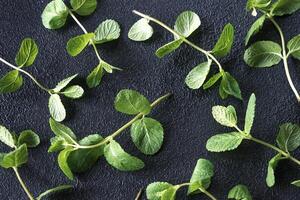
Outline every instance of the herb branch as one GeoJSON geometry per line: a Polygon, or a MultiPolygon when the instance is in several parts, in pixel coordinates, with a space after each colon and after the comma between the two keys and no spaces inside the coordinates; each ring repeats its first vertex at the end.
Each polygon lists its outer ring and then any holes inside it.
{"type": "Polygon", "coordinates": [[[179,15],[175,23],[174,29],[173,29],[161,21],[150,16],[144,14],[135,10],[132,12],[142,18],[133,25],[129,31],[128,36],[131,40],[138,41],[144,41],[150,38],[153,34],[153,30],[149,23],[151,21],[159,25],[167,30],[174,35],[174,41],[171,42],[163,46],[156,51],[156,55],[161,58],[169,54],[179,48],[182,43],[185,43],[206,56],[208,62],[201,63],[192,70],[190,71],[185,80],[186,85],[191,89],[199,89],[202,85],[205,90],[212,87],[218,80],[222,78],[219,90],[220,97],[224,99],[230,95],[242,100],[241,93],[238,82],[227,72],[225,72],[217,58],[226,56],[230,52],[234,38],[234,28],[231,24],[227,24],[224,28],[222,33],[218,41],[212,50],[210,51],[205,50],[187,39],[201,24],[199,16],[195,13],[191,11],[185,11],[179,15]],[[213,76],[205,83],[204,83],[209,73],[212,64],[216,64],[220,72],[213,76]]]}
{"type": "Polygon", "coordinates": [[[77,173],[86,171],[91,168],[102,155],[106,158],[107,162],[115,168],[122,171],[133,171],[138,170],[144,167],[143,161],[125,152],[121,146],[115,140],[115,138],[128,128],[131,127],[130,131],[132,140],[137,148],[143,153],[147,155],[152,155],[158,152],[162,145],[163,141],[164,133],[162,125],[156,120],[147,116],[153,108],[168,98],[172,94],[167,94],[150,103],[143,95],[133,90],[124,89],[120,91],[116,97],[115,102],[115,109],[120,112],[130,115],[137,115],[116,131],[104,138],[98,134],[89,135],[78,142],[76,136],[70,128],[51,119],[49,120],[51,129],[56,136],[51,139],[51,145],[48,152],[53,152],[60,151],[58,158],[58,163],[61,169],[68,178],[72,180],[74,177],[73,172],[77,173]]]}
{"type": "Polygon", "coordinates": [[[237,125],[237,117],[236,113],[235,108],[231,105],[227,107],[221,106],[214,106],[212,109],[212,114],[215,120],[222,125],[228,127],[234,128],[236,131],[228,133],[220,134],[211,137],[207,142],[206,147],[208,151],[215,152],[219,152],[230,151],[236,149],[241,144],[243,140],[249,140],[255,142],[271,149],[278,153],[269,161],[268,166],[268,171],[266,179],[266,184],[270,187],[274,186],[275,182],[275,170],[279,161],[288,159],[300,166],[300,161],[291,155],[291,152],[297,149],[300,145],[300,128],[297,124],[288,123],[281,125],[277,138],[276,137],[277,146],[273,145],[261,140],[256,138],[251,135],[251,131],[255,115],[256,98],[254,94],[252,94],[249,100],[245,118],[244,130],[240,129],[237,125]]]}
{"type": "Polygon", "coordinates": [[[247,10],[253,10],[252,15],[257,17],[257,10],[263,15],[255,21],[248,32],[246,39],[246,46],[251,38],[253,36],[259,32],[262,29],[266,19],[270,20],[278,32],[281,40],[281,46],[275,42],[269,41],[260,41],[255,43],[249,47],[246,51],[244,55],[244,59],[247,64],[252,67],[270,67],[279,64],[281,60],[283,61],[285,73],[289,84],[299,103],[300,101],[300,96],[292,80],[289,69],[288,60],[290,56],[294,57],[296,59],[300,59],[300,34],[292,39],[286,44],[284,34],[280,26],[276,21],[274,17],[279,16],[288,15],[293,13],[300,9],[300,3],[296,1],[279,0],[273,4],[271,0],[248,0],[247,6],[247,10]],[[287,53],[287,49],[289,50],[287,53]]]}

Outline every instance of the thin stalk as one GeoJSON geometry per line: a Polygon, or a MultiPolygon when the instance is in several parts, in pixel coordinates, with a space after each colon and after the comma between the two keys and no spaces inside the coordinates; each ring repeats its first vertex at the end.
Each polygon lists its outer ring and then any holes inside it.
{"type": "MultiPolygon", "coordinates": [[[[70,9],[69,12],[70,15],[77,24],[82,30],[86,35],[88,33],[86,29],[85,28],[76,17],[72,12],[70,9]]],[[[100,63],[102,59],[101,58],[98,51],[96,46],[93,40],[91,38],[90,40],[90,44],[92,45],[96,55],[99,61],[100,63]]]]}
{"type": "Polygon", "coordinates": [[[17,178],[21,185],[23,189],[27,195],[30,200],[34,200],[34,198],[30,191],[29,190],[20,176],[20,175],[17,168],[15,167],[13,167],[13,169],[17,177],[17,178]]]}
{"type": "Polygon", "coordinates": [[[164,23],[150,16],[144,14],[135,10],[133,10],[133,14],[134,13],[139,16],[149,20],[159,25],[167,30],[174,35],[175,35],[181,39],[184,42],[198,51],[204,54],[208,57],[215,62],[218,67],[220,72],[224,71],[223,70],[221,65],[217,59],[209,52],[211,51],[207,51],[203,49],[195,44],[191,42],[182,35],[164,23]]]}
{"type": "Polygon", "coordinates": [[[209,192],[203,188],[199,188],[201,192],[202,192],[206,195],[211,199],[213,200],[217,200],[217,198],[215,197],[209,192]]]}
{"type": "Polygon", "coordinates": [[[7,61],[0,57],[0,61],[12,68],[23,73],[28,76],[28,77],[34,81],[34,83],[43,90],[47,92],[48,92],[51,90],[45,87],[36,80],[31,74],[24,70],[20,68],[15,66],[7,61]]]}
{"type": "MultiPolygon", "coordinates": [[[[121,133],[126,129],[131,126],[134,122],[143,117],[145,115],[142,113],[140,113],[137,115],[132,119],[110,135],[108,136],[103,140],[97,144],[86,146],[76,145],[73,147],[80,149],[87,149],[94,148],[98,147],[107,143],[113,139],[121,133]]],[[[172,94],[169,93],[159,98],[153,102],[150,106],[153,108],[166,99],[172,94]]]]}
{"type": "Polygon", "coordinates": [[[140,189],[136,197],[135,196],[135,200],[139,200],[142,194],[143,189],[140,189]]]}

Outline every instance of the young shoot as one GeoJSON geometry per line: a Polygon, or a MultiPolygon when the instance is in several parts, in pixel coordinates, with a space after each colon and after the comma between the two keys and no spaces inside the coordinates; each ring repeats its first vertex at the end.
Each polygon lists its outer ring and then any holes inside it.
{"type": "Polygon", "coordinates": [[[296,0],[278,0],[274,2],[270,0],[248,0],[247,7],[248,12],[252,10],[252,15],[256,17],[259,11],[261,15],[253,24],[247,34],[246,39],[246,44],[247,46],[252,36],[256,34],[262,29],[265,22],[267,20],[271,21],[275,28],[278,32],[281,40],[281,44],[276,43],[272,41],[262,41],[256,42],[249,47],[246,51],[244,55],[244,59],[247,64],[251,67],[255,67],[260,68],[270,67],[278,64],[283,61],[284,68],[287,79],[290,87],[299,103],[300,101],[300,97],[299,93],[294,84],[291,77],[289,69],[288,60],[291,57],[300,60],[300,34],[291,39],[287,44],[285,39],[284,34],[279,24],[276,22],[275,17],[280,16],[289,15],[295,12],[300,9],[300,1],[296,0]]]}
{"type": "Polygon", "coordinates": [[[28,76],[39,88],[46,92],[50,95],[48,106],[51,117],[57,121],[63,121],[66,116],[66,111],[61,99],[60,94],[68,98],[75,99],[80,98],[84,92],[83,88],[77,85],[68,86],[71,81],[78,75],[76,74],[63,80],[57,84],[55,88],[51,89],[48,88],[35,79],[30,73],[24,70],[25,67],[31,66],[34,62],[38,53],[38,47],[34,40],[29,38],[25,38],[22,42],[19,50],[16,56],[15,60],[16,66],[12,64],[0,57],[0,61],[8,66],[13,69],[3,76],[0,80],[0,94],[9,93],[15,92],[20,89],[23,84],[23,78],[21,74],[28,76]]]}
{"type": "Polygon", "coordinates": [[[199,16],[195,13],[191,11],[184,11],[178,16],[173,29],[159,20],[144,14],[137,11],[132,12],[142,18],[133,25],[129,31],[128,36],[131,40],[138,41],[144,41],[150,38],[153,33],[153,29],[149,24],[150,21],[155,23],[164,28],[172,34],[174,35],[174,40],[158,49],[155,53],[157,57],[161,58],[173,52],[177,49],[184,43],[190,46],[201,53],[206,57],[207,61],[200,64],[190,71],[186,77],[185,82],[188,87],[193,90],[198,89],[203,86],[203,89],[208,89],[217,83],[220,78],[219,93],[223,100],[229,96],[233,96],[239,99],[242,99],[240,88],[238,83],[234,77],[224,70],[218,59],[224,57],[230,53],[234,39],[234,28],[231,24],[227,24],[224,28],[222,33],[212,50],[205,50],[187,39],[194,31],[198,29],[201,24],[199,16]],[[207,80],[210,69],[212,65],[216,65],[220,71],[207,80]]]}
{"type": "Polygon", "coordinates": [[[234,128],[236,130],[229,133],[219,134],[212,137],[207,141],[206,147],[208,151],[215,152],[219,152],[230,151],[235,149],[239,147],[244,140],[249,140],[255,142],[273,150],[277,153],[268,163],[268,170],[266,180],[267,185],[270,187],[274,186],[275,182],[275,170],[279,162],[283,160],[290,160],[296,164],[300,166],[300,161],[291,155],[291,152],[297,149],[300,145],[300,128],[298,125],[290,123],[286,123],[280,126],[280,129],[276,139],[277,146],[268,143],[256,138],[252,136],[251,131],[255,115],[256,98],[254,94],[252,94],[249,100],[245,118],[245,122],[244,129],[240,129],[237,124],[237,117],[236,113],[235,108],[231,105],[227,107],[221,106],[214,106],[212,109],[212,114],[215,120],[222,125],[228,127],[234,128]]]}
{"type": "Polygon", "coordinates": [[[40,200],[49,195],[63,190],[70,189],[74,186],[70,185],[61,185],[50,189],[40,194],[36,197],[32,194],[21,177],[19,173],[19,168],[23,165],[27,163],[28,159],[28,148],[33,148],[38,146],[40,142],[39,136],[31,130],[24,130],[18,135],[13,132],[11,132],[5,127],[0,125],[0,141],[7,146],[13,150],[7,153],[0,153],[0,166],[5,169],[12,169],[14,172],[20,184],[27,196],[31,200],[40,200]]]}
{"type": "Polygon", "coordinates": [[[101,156],[104,156],[108,163],[115,168],[121,171],[133,171],[142,169],[144,166],[144,162],[138,158],[126,153],[120,145],[115,139],[118,136],[128,128],[130,127],[131,138],[136,147],[143,153],[147,155],[152,155],[158,152],[162,145],[164,136],[163,126],[156,120],[148,116],[154,107],[161,103],[171,95],[167,94],[150,103],[148,99],[141,94],[133,90],[124,89],[118,93],[115,99],[114,106],[117,111],[130,115],[136,115],[131,120],[105,138],[98,134],[92,134],[78,141],[76,136],[70,128],[51,119],[49,121],[51,129],[56,136],[51,139],[51,145],[48,152],[60,152],[58,156],[58,163],[60,168],[67,177],[72,180],[74,179],[73,172],[78,173],[83,172],[91,168],[101,156]]]}
{"type": "Polygon", "coordinates": [[[99,85],[104,74],[107,73],[113,73],[113,70],[122,70],[109,64],[101,58],[97,49],[96,45],[101,44],[115,40],[119,38],[120,34],[120,29],[119,24],[115,21],[111,19],[106,20],[99,24],[96,30],[92,33],[88,32],[75,16],[75,13],[81,16],[87,16],[92,14],[95,10],[97,6],[97,0],[70,0],[70,4],[73,9],[68,8],[62,0],[53,0],[46,6],[42,14],[42,21],[44,26],[49,29],[58,29],[64,26],[69,15],[73,19],[82,30],[84,34],[76,36],[70,39],[67,43],[67,51],[70,55],[74,57],[81,53],[88,45],[92,46],[94,50],[99,62],[97,66],[93,69],[86,79],[87,84],[91,89],[99,85]]]}

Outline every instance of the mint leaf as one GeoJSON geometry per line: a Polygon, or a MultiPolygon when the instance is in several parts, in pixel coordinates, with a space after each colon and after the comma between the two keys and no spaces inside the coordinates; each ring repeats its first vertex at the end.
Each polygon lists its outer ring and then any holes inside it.
{"type": "Polygon", "coordinates": [[[207,89],[211,87],[222,77],[222,73],[220,72],[218,73],[213,76],[203,85],[203,89],[207,89]]]}
{"type": "Polygon", "coordinates": [[[281,52],[282,50],[279,44],[276,43],[271,41],[260,41],[255,43],[247,49],[244,55],[244,59],[247,64],[252,67],[270,67],[277,64],[281,61],[281,52]]]}
{"type": "MultiPolygon", "coordinates": [[[[201,24],[201,22],[199,16],[195,13],[191,11],[184,11],[178,16],[175,23],[174,30],[178,32],[185,37],[189,37],[201,24]]],[[[174,38],[177,39],[179,38],[174,38]]]]}
{"type": "Polygon", "coordinates": [[[98,86],[99,85],[104,74],[103,68],[100,63],[97,67],[92,70],[92,71],[88,76],[86,80],[86,82],[89,88],[93,88],[98,86]]]}
{"type": "Polygon", "coordinates": [[[199,159],[193,172],[192,176],[190,180],[190,184],[191,184],[188,189],[188,195],[193,194],[201,193],[201,190],[200,192],[199,188],[203,188],[206,189],[210,186],[211,180],[214,174],[214,167],[212,163],[208,160],[204,159],[199,159]]]}
{"type": "Polygon", "coordinates": [[[53,194],[59,192],[63,190],[68,190],[73,188],[73,186],[71,185],[60,185],[54,188],[49,189],[42,193],[35,199],[39,200],[43,199],[42,198],[53,194]]]}
{"type": "Polygon", "coordinates": [[[176,196],[176,193],[179,188],[178,186],[175,186],[171,187],[164,191],[161,196],[161,200],[175,200],[176,196]]]}
{"type": "Polygon", "coordinates": [[[132,124],[131,129],[131,137],[134,143],[139,150],[143,153],[147,155],[152,155],[158,152],[162,145],[164,136],[163,127],[157,120],[150,118],[145,117],[139,120],[138,120],[132,124]]]}
{"type": "Polygon", "coordinates": [[[71,76],[67,78],[66,78],[59,82],[53,90],[56,94],[57,93],[59,92],[64,88],[76,77],[77,77],[78,74],[76,74],[71,76]]]}
{"type": "Polygon", "coordinates": [[[70,3],[74,11],[78,14],[82,16],[86,16],[92,14],[95,10],[97,6],[97,0],[71,0],[70,3]]]}
{"type": "Polygon", "coordinates": [[[86,33],[88,34],[84,34],[71,38],[67,43],[67,47],[66,47],[68,54],[74,57],[81,53],[89,43],[92,38],[94,38],[95,34],[93,33],[86,33]]]}
{"type": "Polygon", "coordinates": [[[84,92],[83,88],[77,85],[73,85],[75,86],[71,86],[65,89],[62,93],[64,96],[74,99],[76,99],[82,97],[82,96],[84,92]]]}
{"type": "Polygon", "coordinates": [[[300,9],[300,1],[298,0],[277,0],[272,6],[271,13],[276,16],[280,16],[292,14],[293,13],[300,9]]]}
{"type": "Polygon", "coordinates": [[[122,148],[116,141],[112,140],[109,144],[105,146],[104,151],[104,155],[108,163],[115,168],[121,171],[134,171],[142,169],[144,166],[144,165],[143,161],[135,157],[130,155],[123,150],[122,148]]]}
{"type": "Polygon", "coordinates": [[[63,121],[65,119],[66,115],[66,111],[63,104],[62,103],[59,95],[57,94],[52,94],[49,99],[49,103],[48,104],[50,114],[52,118],[59,122],[63,121]]]}
{"type": "Polygon", "coordinates": [[[151,110],[151,106],[149,101],[143,95],[136,91],[127,89],[122,89],[117,95],[115,99],[114,105],[116,110],[123,113],[131,115],[142,113],[145,115],[149,114],[151,110]]]}
{"type": "MultiPolygon", "coordinates": [[[[80,173],[88,170],[89,169],[96,163],[100,156],[102,156],[104,152],[104,146],[105,145],[94,148],[86,149],[79,149],[71,152],[68,158],[68,164],[73,172],[80,173]]],[[[96,134],[94,134],[86,137],[79,141],[80,146],[87,146],[96,144],[102,141],[103,139],[100,135],[96,134]]]]}
{"type": "Polygon", "coordinates": [[[245,43],[245,45],[248,45],[249,41],[250,41],[251,37],[258,33],[262,28],[266,18],[266,16],[264,15],[259,18],[253,23],[246,36],[245,43]]]}
{"type": "Polygon", "coordinates": [[[296,180],[291,183],[291,184],[297,187],[300,187],[300,180],[296,180]]]}
{"type": "Polygon", "coordinates": [[[23,79],[22,77],[17,70],[12,70],[3,76],[0,80],[0,93],[4,94],[5,93],[9,93],[14,92],[21,88],[21,87],[23,83],[23,79]]]}
{"type": "Polygon", "coordinates": [[[133,24],[133,25],[130,29],[128,33],[128,38],[134,41],[143,41],[147,40],[152,37],[153,33],[154,32],[152,27],[149,24],[149,20],[142,18],[133,24]]]}
{"type": "Polygon", "coordinates": [[[23,144],[15,150],[9,153],[5,154],[0,163],[0,166],[7,168],[18,167],[27,162],[28,158],[28,153],[26,144],[23,144]]]}
{"type": "Polygon", "coordinates": [[[10,147],[13,148],[15,147],[15,141],[13,136],[8,129],[3,126],[0,125],[0,141],[10,147]]]}
{"type": "Polygon", "coordinates": [[[242,184],[234,186],[231,190],[230,190],[228,195],[228,199],[243,200],[252,200],[252,197],[248,189],[245,185],[240,185],[242,184]]]}
{"type": "Polygon", "coordinates": [[[246,7],[248,11],[255,8],[259,8],[263,9],[268,7],[272,2],[272,0],[248,0],[247,5],[246,7]]]}
{"type": "Polygon", "coordinates": [[[64,140],[71,144],[76,144],[76,136],[70,128],[56,121],[51,118],[49,120],[50,127],[54,134],[59,137],[64,138],[64,140]]]}
{"type": "Polygon", "coordinates": [[[29,66],[33,64],[38,53],[38,47],[35,42],[35,41],[30,38],[25,38],[22,42],[18,52],[15,59],[16,64],[21,67],[22,66],[29,66]]]}
{"type": "Polygon", "coordinates": [[[290,54],[295,58],[299,60],[300,60],[300,35],[297,35],[288,42],[287,46],[289,50],[289,54],[290,54]]]}
{"type": "Polygon", "coordinates": [[[202,63],[198,65],[190,71],[185,80],[186,85],[191,89],[198,89],[202,86],[205,81],[208,74],[210,70],[210,65],[211,67],[212,62],[210,59],[208,62],[202,63]]]}
{"type": "Polygon", "coordinates": [[[51,144],[48,150],[49,153],[54,152],[60,151],[64,149],[66,145],[67,144],[68,144],[64,138],[57,136],[54,137],[50,139],[51,144]]]}
{"type": "Polygon", "coordinates": [[[63,172],[70,180],[74,180],[74,176],[69,166],[67,161],[70,154],[73,150],[71,147],[67,147],[67,148],[60,152],[58,156],[58,163],[60,168],[63,172]]]}
{"type": "Polygon", "coordinates": [[[282,125],[281,124],[279,132],[277,136],[276,141],[278,145],[283,151],[288,152],[296,150],[300,145],[300,128],[298,125],[290,123],[286,123],[282,125]]]}
{"type": "Polygon", "coordinates": [[[220,96],[224,99],[227,98],[228,95],[234,96],[235,97],[241,100],[242,100],[242,97],[240,88],[238,83],[235,78],[228,73],[229,72],[224,72],[222,75],[222,79],[220,87],[222,88],[222,90],[225,94],[220,96]]]}
{"type": "Polygon", "coordinates": [[[233,132],[229,133],[220,134],[210,137],[206,144],[206,149],[211,152],[221,152],[230,151],[235,149],[242,143],[243,139],[242,135],[238,132],[233,132]]]}
{"type": "Polygon", "coordinates": [[[222,57],[226,56],[231,50],[234,39],[234,28],[230,23],[225,26],[219,39],[213,49],[212,52],[215,56],[222,57]]]}
{"type": "Polygon", "coordinates": [[[21,132],[19,137],[18,138],[18,146],[22,146],[20,145],[25,144],[28,146],[26,147],[32,148],[38,146],[40,143],[40,139],[38,135],[31,130],[26,130],[21,132]]]}
{"type": "Polygon", "coordinates": [[[113,70],[117,70],[121,71],[122,69],[115,67],[102,60],[100,62],[100,66],[108,73],[113,73],[113,70]]]}
{"type": "Polygon", "coordinates": [[[62,27],[65,23],[68,16],[68,9],[64,3],[63,0],[54,0],[49,3],[48,3],[43,12],[41,18],[42,16],[42,22],[45,27],[45,28],[52,29],[57,29],[62,27]]]}
{"type": "Polygon", "coordinates": [[[254,119],[255,115],[256,98],[255,94],[252,94],[250,97],[247,108],[245,119],[244,131],[248,134],[250,134],[254,119]]]}
{"type": "Polygon", "coordinates": [[[231,127],[232,127],[236,126],[237,122],[237,118],[235,108],[232,106],[225,107],[223,106],[213,106],[212,110],[212,114],[215,120],[219,123],[224,126],[231,127]]]}
{"type": "Polygon", "coordinates": [[[268,166],[266,181],[268,187],[270,187],[274,186],[275,182],[275,170],[277,166],[279,161],[283,159],[284,159],[281,154],[278,154],[275,156],[269,161],[268,166]]]}
{"type": "Polygon", "coordinates": [[[168,189],[173,187],[174,186],[166,182],[155,182],[148,185],[146,191],[146,195],[148,200],[161,200],[161,195],[168,189]]]}
{"type": "Polygon", "coordinates": [[[120,35],[120,31],[121,31],[118,23],[114,20],[109,19],[107,20],[106,20],[99,25],[95,31],[94,35],[95,35],[93,40],[96,44],[100,44],[108,42],[114,40],[118,39],[120,35]]]}
{"type": "Polygon", "coordinates": [[[158,49],[157,50],[155,53],[158,58],[162,58],[167,55],[171,53],[176,50],[176,49],[180,47],[180,46],[183,42],[183,40],[182,39],[179,39],[175,40],[171,42],[166,44],[158,49]]]}

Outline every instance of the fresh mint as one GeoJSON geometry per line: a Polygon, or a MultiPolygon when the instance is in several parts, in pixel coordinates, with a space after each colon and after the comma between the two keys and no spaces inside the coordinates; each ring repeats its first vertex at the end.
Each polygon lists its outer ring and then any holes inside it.
{"type": "Polygon", "coordinates": [[[72,18],[82,30],[84,34],[76,36],[70,39],[67,43],[66,49],[69,54],[74,57],[78,55],[88,46],[92,46],[94,50],[99,62],[95,68],[89,74],[86,79],[87,84],[91,89],[99,85],[104,74],[107,73],[111,73],[115,70],[122,70],[109,64],[100,57],[96,44],[101,44],[115,40],[119,38],[120,34],[120,28],[119,24],[115,21],[110,19],[106,20],[99,24],[99,25],[93,33],[88,32],[75,16],[75,13],[81,16],[87,16],[92,14],[95,10],[97,6],[97,0],[70,0],[70,6],[73,8],[68,8],[65,3],[61,0],[53,0],[46,6],[42,14],[42,21],[44,26],[48,29],[58,29],[64,26],[69,15],[72,18]]]}
{"type": "Polygon", "coordinates": [[[14,171],[16,176],[28,198],[31,200],[40,200],[49,195],[53,194],[54,192],[58,192],[63,190],[70,189],[74,186],[70,185],[61,185],[54,188],[48,190],[42,193],[35,198],[31,192],[30,192],[25,183],[21,177],[19,173],[19,168],[28,162],[28,148],[32,148],[38,146],[40,142],[39,136],[31,130],[24,130],[18,135],[13,132],[11,132],[5,127],[0,125],[0,141],[12,149],[9,153],[0,153],[0,166],[5,169],[11,169],[14,171]]]}
{"type": "Polygon", "coordinates": [[[134,90],[124,89],[118,93],[115,99],[114,106],[117,111],[130,115],[136,115],[130,121],[105,138],[98,134],[94,134],[87,136],[80,140],[79,141],[73,131],[68,127],[50,118],[49,122],[51,129],[55,135],[51,140],[51,144],[47,152],[59,152],[58,159],[59,166],[65,175],[72,180],[74,179],[74,173],[78,173],[83,172],[91,168],[98,160],[102,155],[111,166],[121,171],[134,171],[142,169],[144,166],[144,162],[138,158],[127,153],[115,139],[120,134],[130,127],[132,141],[141,152],[147,155],[152,155],[158,152],[162,145],[164,136],[164,131],[162,125],[156,120],[148,116],[154,107],[169,97],[171,94],[167,94],[150,103],[148,99],[141,94],[134,90]]]}
{"type": "Polygon", "coordinates": [[[214,106],[212,109],[212,114],[214,119],[220,124],[224,126],[234,128],[235,130],[234,132],[224,133],[213,136],[207,141],[206,147],[208,151],[215,152],[221,152],[230,151],[235,149],[239,147],[244,140],[249,140],[257,143],[274,150],[277,154],[269,161],[268,165],[266,181],[267,185],[270,187],[274,186],[275,182],[275,171],[279,161],[288,159],[292,161],[298,165],[300,165],[300,161],[291,155],[291,152],[299,148],[300,146],[300,128],[298,125],[291,123],[286,123],[280,126],[280,129],[276,139],[277,146],[268,143],[256,138],[252,136],[251,131],[255,115],[256,99],[255,95],[253,93],[249,100],[245,118],[244,130],[240,129],[237,124],[238,124],[238,118],[234,106],[223,107],[225,106],[214,106]]]}
{"type": "Polygon", "coordinates": [[[25,38],[22,42],[18,52],[16,56],[15,61],[17,66],[10,63],[2,58],[0,58],[0,61],[8,66],[13,69],[13,70],[4,75],[0,80],[0,94],[10,93],[14,92],[20,89],[23,83],[23,78],[21,74],[28,76],[39,88],[46,92],[50,95],[48,104],[49,110],[51,117],[57,121],[63,121],[66,117],[66,111],[64,106],[61,100],[61,96],[74,99],[80,98],[84,93],[83,88],[77,85],[68,86],[71,81],[77,76],[77,74],[67,78],[58,83],[56,87],[52,89],[50,89],[44,86],[39,82],[28,72],[23,69],[24,67],[28,67],[32,65],[37,57],[38,51],[38,47],[34,40],[30,38],[25,38]]]}
{"type": "Polygon", "coordinates": [[[184,11],[178,16],[175,22],[174,29],[154,18],[137,11],[132,11],[136,14],[143,18],[133,24],[129,31],[128,36],[132,41],[144,41],[149,39],[153,34],[153,29],[149,23],[150,22],[154,22],[167,30],[174,35],[174,40],[160,47],[155,53],[157,57],[162,58],[173,52],[177,49],[184,43],[195,49],[204,55],[207,61],[199,64],[190,71],[186,77],[185,82],[188,87],[193,90],[201,88],[203,85],[203,89],[208,89],[217,83],[221,79],[219,87],[219,94],[223,100],[229,96],[233,96],[239,99],[242,99],[242,97],[239,85],[235,78],[223,69],[218,59],[226,56],[230,53],[234,40],[234,27],[230,24],[225,25],[220,37],[212,49],[213,50],[205,50],[188,40],[187,38],[197,30],[201,26],[201,21],[198,15],[191,11],[184,11]],[[216,65],[220,71],[210,78],[208,78],[212,65],[216,65]]]}
{"type": "Polygon", "coordinates": [[[249,47],[246,51],[244,55],[244,59],[247,64],[251,67],[263,68],[267,67],[271,67],[278,64],[282,61],[284,66],[285,71],[288,82],[294,94],[300,103],[300,96],[291,78],[290,71],[289,73],[288,59],[292,57],[299,60],[300,58],[300,35],[294,37],[286,44],[285,38],[282,30],[279,24],[276,22],[275,17],[293,14],[295,12],[300,9],[300,2],[297,0],[279,0],[275,1],[269,0],[248,0],[247,5],[247,10],[250,11],[252,10],[252,15],[256,17],[259,11],[262,15],[253,24],[247,34],[246,39],[246,46],[249,43],[250,39],[262,29],[264,24],[266,20],[270,21],[278,32],[281,40],[281,44],[271,41],[262,41],[256,42],[249,47]]]}

